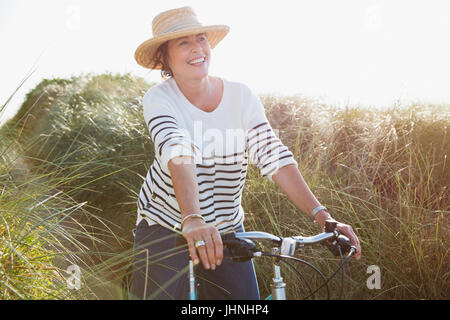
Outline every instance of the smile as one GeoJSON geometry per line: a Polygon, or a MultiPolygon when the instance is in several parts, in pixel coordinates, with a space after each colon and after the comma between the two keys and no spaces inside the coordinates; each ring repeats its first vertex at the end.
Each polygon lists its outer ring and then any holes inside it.
{"type": "Polygon", "coordinates": [[[205,57],[200,57],[202,58],[198,58],[194,60],[189,61],[188,64],[193,65],[198,65],[204,62],[205,61],[205,57]]]}

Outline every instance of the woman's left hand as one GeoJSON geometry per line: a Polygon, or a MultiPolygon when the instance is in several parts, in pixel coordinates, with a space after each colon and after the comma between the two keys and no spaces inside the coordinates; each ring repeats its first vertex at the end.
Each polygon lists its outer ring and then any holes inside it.
{"type": "Polygon", "coordinates": [[[355,233],[350,225],[339,222],[332,218],[330,214],[325,210],[320,210],[316,215],[315,220],[320,226],[323,232],[325,228],[325,220],[332,220],[337,222],[336,229],[342,234],[348,237],[351,243],[356,249],[356,251],[353,257],[357,260],[359,260],[361,256],[361,248],[359,240],[355,233]]]}
{"type": "Polygon", "coordinates": [[[359,260],[361,256],[361,248],[359,240],[355,233],[350,225],[338,222],[336,228],[340,233],[348,237],[351,242],[351,243],[356,249],[356,253],[355,251],[354,258],[357,260],[359,260]]]}

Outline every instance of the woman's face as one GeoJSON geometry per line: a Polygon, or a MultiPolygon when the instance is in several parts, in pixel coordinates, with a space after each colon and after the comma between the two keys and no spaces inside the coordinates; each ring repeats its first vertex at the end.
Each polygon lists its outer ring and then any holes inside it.
{"type": "Polygon", "coordinates": [[[188,36],[170,40],[168,44],[168,63],[174,77],[188,79],[199,79],[207,76],[208,72],[211,55],[210,45],[206,36],[203,32],[199,34],[188,36]]]}

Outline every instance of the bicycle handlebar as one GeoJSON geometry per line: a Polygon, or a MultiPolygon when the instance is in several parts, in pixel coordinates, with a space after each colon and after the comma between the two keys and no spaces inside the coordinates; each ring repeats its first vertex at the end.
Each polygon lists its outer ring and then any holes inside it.
{"type": "Polygon", "coordinates": [[[235,237],[241,239],[245,239],[261,241],[269,241],[277,245],[281,244],[282,238],[266,232],[254,231],[250,231],[252,232],[238,232],[234,233],[235,237]]]}
{"type": "Polygon", "coordinates": [[[312,236],[306,237],[300,236],[296,236],[284,238],[265,232],[256,231],[246,232],[235,232],[223,235],[222,236],[223,244],[230,246],[235,255],[239,257],[236,260],[244,261],[252,258],[257,250],[253,240],[260,241],[268,241],[276,245],[281,247],[281,254],[290,255],[290,256],[294,255],[297,246],[311,245],[319,243],[326,245],[331,252],[336,256],[343,254],[347,254],[352,255],[356,250],[347,237],[339,233],[336,229],[336,221],[326,220],[325,232],[312,236]]]}
{"type": "MultiPolygon", "coordinates": [[[[241,239],[245,239],[261,241],[269,241],[277,245],[281,245],[283,238],[274,235],[266,232],[253,231],[251,232],[236,232],[234,237],[241,239]]],[[[324,232],[317,235],[308,237],[298,236],[290,237],[295,240],[297,244],[302,245],[311,245],[335,238],[337,236],[335,232],[324,232]]]]}
{"type": "MultiPolygon", "coordinates": [[[[336,222],[328,219],[325,224],[325,232],[312,236],[307,237],[299,236],[287,237],[283,238],[266,232],[257,231],[245,232],[233,232],[222,234],[222,240],[223,244],[230,248],[233,256],[237,257],[235,261],[246,261],[254,257],[257,251],[256,244],[252,241],[267,241],[280,247],[280,254],[290,256],[294,255],[296,248],[319,243],[325,244],[332,253],[336,256],[343,254],[352,254],[356,251],[355,247],[351,245],[350,240],[345,236],[339,233],[336,229],[336,222]]],[[[176,247],[182,243],[186,241],[182,236],[176,238],[176,247]]]]}

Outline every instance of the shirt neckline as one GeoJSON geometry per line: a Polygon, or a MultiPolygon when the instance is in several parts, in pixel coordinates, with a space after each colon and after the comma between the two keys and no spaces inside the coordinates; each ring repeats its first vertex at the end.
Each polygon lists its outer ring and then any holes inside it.
{"type": "Polygon", "coordinates": [[[183,101],[188,105],[188,108],[192,110],[192,112],[204,117],[210,117],[217,114],[223,106],[226,94],[227,88],[226,82],[224,78],[218,77],[222,82],[223,86],[223,90],[221,99],[218,105],[214,110],[209,112],[205,111],[202,110],[194,105],[190,102],[179,88],[175,80],[176,79],[171,78],[174,87],[176,91],[180,96],[183,101]]]}

